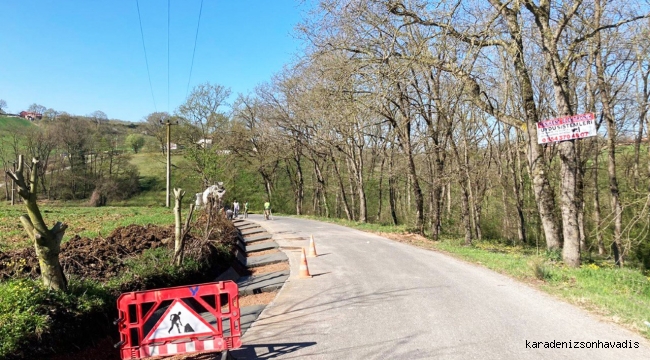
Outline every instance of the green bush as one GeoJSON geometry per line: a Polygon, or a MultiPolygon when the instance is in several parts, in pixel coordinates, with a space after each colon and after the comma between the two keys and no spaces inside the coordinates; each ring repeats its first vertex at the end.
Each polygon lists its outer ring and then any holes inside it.
{"type": "Polygon", "coordinates": [[[22,347],[36,339],[41,339],[44,334],[51,333],[51,336],[57,336],[56,331],[53,330],[54,320],[64,313],[71,318],[75,318],[85,313],[90,313],[94,311],[102,311],[111,304],[113,299],[109,291],[92,282],[70,279],[69,292],[65,293],[51,290],[44,287],[40,281],[31,279],[19,279],[0,283],[0,342],[0,359],[11,354],[16,355],[22,347]]]}
{"type": "Polygon", "coordinates": [[[24,335],[32,333],[39,337],[48,328],[49,323],[47,314],[41,314],[40,304],[43,298],[43,293],[38,283],[32,280],[22,279],[0,283],[0,322],[0,357],[4,357],[11,353],[16,351],[21,345],[27,341],[24,335]]]}

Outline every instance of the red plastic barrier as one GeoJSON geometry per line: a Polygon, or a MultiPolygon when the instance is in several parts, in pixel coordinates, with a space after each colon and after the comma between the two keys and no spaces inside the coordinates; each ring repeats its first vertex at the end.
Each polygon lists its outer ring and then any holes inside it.
{"type": "Polygon", "coordinates": [[[126,293],[122,294],[117,300],[119,319],[115,322],[118,326],[121,340],[118,344],[122,359],[138,359],[152,356],[169,355],[207,351],[217,352],[239,348],[241,343],[240,315],[237,285],[231,281],[224,281],[187,286],[126,293]]]}

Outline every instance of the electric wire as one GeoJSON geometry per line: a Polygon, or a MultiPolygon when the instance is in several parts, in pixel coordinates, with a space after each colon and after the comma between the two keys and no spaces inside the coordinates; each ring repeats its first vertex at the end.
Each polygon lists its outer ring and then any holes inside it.
{"type": "Polygon", "coordinates": [[[203,0],[201,0],[200,9],[197,24],[196,32],[195,36],[195,40],[191,64],[188,81],[186,91],[186,99],[189,93],[189,88],[193,69],[193,65],[197,43],[200,24],[200,21],[202,12],[203,0]]]}
{"type": "Polygon", "coordinates": [[[153,90],[150,73],[148,62],[148,60],[145,43],[143,31],[140,11],[139,6],[139,0],[136,0],[136,3],[139,21],[141,36],[144,53],[145,57],[145,61],[147,70],[148,77],[152,98],[156,112],[157,112],[157,107],[153,90]]]}

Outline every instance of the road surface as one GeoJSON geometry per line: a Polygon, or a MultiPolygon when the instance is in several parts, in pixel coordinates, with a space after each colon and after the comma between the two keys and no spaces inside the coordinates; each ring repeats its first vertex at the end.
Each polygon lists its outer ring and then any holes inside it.
{"type": "Polygon", "coordinates": [[[243,337],[244,348],[233,353],[237,359],[545,359],[650,359],[650,344],[644,338],[613,324],[600,321],[584,311],[507,277],[434,251],[422,249],[367,233],[335,225],[315,221],[274,216],[274,220],[265,221],[261,216],[252,215],[248,219],[258,222],[270,232],[290,258],[292,275],[277,296],[243,337]],[[307,246],[310,233],[314,236],[319,257],[309,258],[308,266],[313,279],[297,278],[300,257],[299,246],[307,246]],[[605,349],[604,342],[618,342],[632,348],[605,349]],[[564,342],[565,348],[542,348],[552,342],[564,342]]]}

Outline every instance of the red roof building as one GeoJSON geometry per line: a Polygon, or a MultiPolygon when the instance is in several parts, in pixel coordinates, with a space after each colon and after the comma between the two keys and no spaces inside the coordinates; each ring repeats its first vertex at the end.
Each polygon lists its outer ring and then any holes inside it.
{"type": "Polygon", "coordinates": [[[27,119],[31,121],[35,120],[36,119],[42,119],[42,114],[33,112],[23,111],[20,113],[20,117],[27,119]]]}

